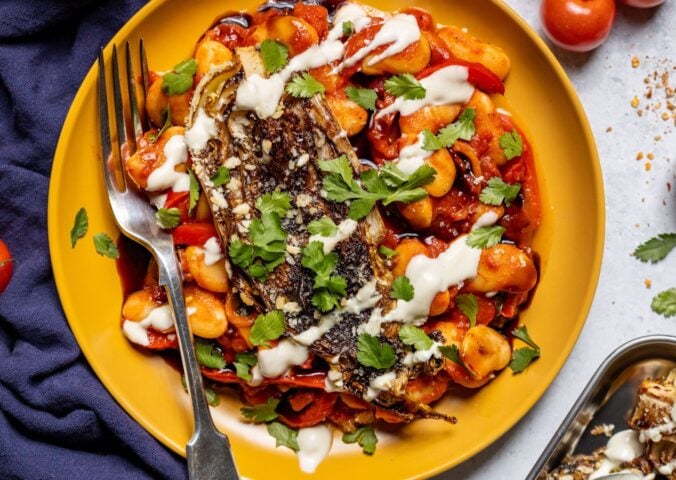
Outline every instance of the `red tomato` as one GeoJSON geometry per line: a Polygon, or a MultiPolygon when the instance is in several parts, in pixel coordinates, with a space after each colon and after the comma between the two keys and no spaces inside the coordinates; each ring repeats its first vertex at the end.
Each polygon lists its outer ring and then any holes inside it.
{"type": "Polygon", "coordinates": [[[5,243],[0,239],[0,293],[2,293],[8,285],[12,275],[13,271],[13,261],[10,253],[5,243]]]}
{"type": "Polygon", "coordinates": [[[603,43],[610,33],[614,20],[616,7],[614,0],[543,0],[540,11],[541,20],[545,31],[549,38],[560,47],[573,51],[582,52],[590,51],[603,43]]]}
{"type": "Polygon", "coordinates": [[[214,225],[210,223],[186,223],[188,224],[183,224],[174,229],[172,233],[175,244],[184,245],[202,246],[212,237],[216,237],[216,231],[214,225]]]}
{"type": "Polygon", "coordinates": [[[662,4],[666,0],[620,0],[620,2],[629,6],[640,8],[648,8],[656,6],[662,4]]]}

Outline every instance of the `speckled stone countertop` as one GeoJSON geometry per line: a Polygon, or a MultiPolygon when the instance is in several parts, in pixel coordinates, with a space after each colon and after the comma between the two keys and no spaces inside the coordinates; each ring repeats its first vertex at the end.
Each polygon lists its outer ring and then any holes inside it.
{"type": "MultiPolygon", "coordinates": [[[[645,96],[648,86],[643,80],[654,72],[670,72],[672,87],[676,85],[676,0],[669,0],[661,7],[646,10],[619,8],[614,28],[608,41],[593,53],[576,55],[553,47],[554,52],[572,80],[588,115],[596,140],[602,164],[606,202],[606,239],[602,271],[592,308],[579,340],[565,365],[546,393],[526,417],[494,444],[472,459],[440,476],[438,480],[517,480],[525,477],[596,369],[612,350],[631,339],[650,334],[676,334],[676,317],[665,318],[652,312],[650,306],[652,297],[659,292],[676,286],[676,253],[656,265],[640,263],[630,256],[637,245],[659,233],[676,232],[676,137],[674,119],[662,120],[662,114],[667,111],[665,91],[656,89],[649,100],[645,96]],[[631,105],[635,95],[641,103],[636,109],[631,105]],[[641,62],[637,67],[632,66],[632,56],[641,62]]],[[[534,0],[505,0],[543,36],[538,11],[539,2],[534,0]]]]}

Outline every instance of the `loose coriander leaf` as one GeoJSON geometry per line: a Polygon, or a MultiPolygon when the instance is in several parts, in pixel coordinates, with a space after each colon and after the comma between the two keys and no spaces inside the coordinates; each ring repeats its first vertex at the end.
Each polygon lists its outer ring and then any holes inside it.
{"type": "Polygon", "coordinates": [[[226,184],[230,181],[230,171],[227,167],[221,166],[217,169],[215,176],[211,177],[210,179],[214,186],[214,187],[218,187],[222,186],[226,184]]]}
{"type": "Polygon", "coordinates": [[[500,226],[491,226],[487,227],[483,227],[473,230],[468,236],[467,241],[467,245],[474,248],[484,249],[492,247],[498,244],[501,240],[502,236],[506,229],[500,226]]]}
{"type": "Polygon", "coordinates": [[[226,363],[221,352],[216,348],[214,344],[198,339],[195,342],[195,350],[198,363],[208,368],[217,369],[225,369],[226,363]]]}
{"type": "Polygon", "coordinates": [[[275,310],[264,314],[262,314],[257,317],[250,331],[250,340],[252,344],[257,346],[262,345],[271,340],[275,340],[281,336],[285,330],[285,320],[283,312],[279,310],[275,310]]]}
{"type": "Polygon", "coordinates": [[[284,218],[291,206],[291,199],[289,194],[277,190],[271,193],[265,194],[257,200],[255,206],[262,214],[271,213],[275,213],[284,218]]]}
{"type": "Polygon", "coordinates": [[[346,88],[346,93],[348,98],[367,110],[375,110],[376,106],[377,94],[375,90],[367,88],[359,88],[351,86],[346,88]]]}
{"type": "Polygon", "coordinates": [[[319,160],[319,168],[325,173],[333,173],[338,174],[343,181],[348,185],[353,179],[353,170],[346,155],[342,155],[332,160],[319,160]]]}
{"type": "Polygon", "coordinates": [[[323,313],[327,313],[336,308],[340,306],[339,299],[333,294],[329,291],[325,289],[316,290],[313,294],[311,298],[311,302],[319,311],[323,313]]]}
{"type": "Polygon", "coordinates": [[[503,151],[507,159],[512,159],[516,157],[521,156],[523,152],[523,141],[520,135],[516,129],[511,132],[507,132],[502,135],[499,140],[499,144],[503,151]]]}
{"type": "Polygon", "coordinates": [[[412,325],[404,324],[399,331],[399,336],[404,344],[414,346],[416,350],[427,350],[431,349],[434,343],[432,339],[420,328],[412,325]]]}
{"type": "Polygon", "coordinates": [[[470,326],[472,327],[476,325],[476,321],[478,312],[478,301],[476,297],[472,294],[461,294],[456,297],[456,305],[465,316],[467,316],[470,321],[470,326]]]}
{"type": "Polygon", "coordinates": [[[243,243],[240,239],[236,239],[230,243],[229,248],[229,255],[230,257],[236,265],[242,268],[247,268],[252,264],[253,260],[253,248],[251,245],[243,243]]]}
{"type": "Polygon", "coordinates": [[[310,98],[317,94],[323,93],[325,90],[325,86],[308,73],[304,73],[299,75],[295,75],[291,81],[287,84],[285,89],[287,93],[297,98],[310,98]]]}
{"type": "Polygon", "coordinates": [[[350,37],[354,32],[354,27],[353,22],[348,20],[349,21],[344,21],[342,24],[342,32],[344,37],[350,37]]]}
{"type": "Polygon", "coordinates": [[[446,358],[452,361],[461,367],[466,368],[466,366],[463,361],[461,357],[460,352],[457,345],[453,344],[449,346],[440,346],[439,350],[444,356],[446,358]]]}
{"type": "Polygon", "coordinates": [[[394,202],[400,202],[409,203],[417,201],[427,197],[427,191],[420,187],[431,183],[435,178],[437,173],[435,169],[427,165],[423,165],[410,174],[407,180],[392,191],[387,197],[383,199],[383,205],[388,205],[394,202]]]}
{"type": "Polygon", "coordinates": [[[148,135],[148,137],[151,143],[155,143],[161,136],[166,130],[172,126],[171,117],[170,105],[167,105],[164,114],[164,123],[162,127],[157,131],[148,135]]]}
{"type": "Polygon", "coordinates": [[[386,369],[392,367],[397,359],[393,347],[388,343],[381,343],[377,337],[367,334],[361,334],[358,338],[358,346],[357,359],[362,365],[379,369],[386,369]]]}
{"type": "Polygon", "coordinates": [[[276,447],[284,446],[289,448],[296,452],[300,450],[297,439],[298,435],[298,431],[290,428],[287,426],[279,422],[272,422],[267,425],[267,431],[272,437],[276,439],[276,447]]]}
{"type": "Polygon", "coordinates": [[[380,254],[389,259],[399,254],[396,251],[389,248],[383,245],[381,245],[378,250],[380,254]]]}
{"type": "Polygon", "coordinates": [[[342,439],[345,444],[358,443],[363,448],[363,452],[368,455],[373,455],[375,452],[378,439],[371,425],[367,425],[357,429],[355,432],[349,433],[344,433],[342,439]]]}
{"type": "Polygon", "coordinates": [[[521,372],[533,361],[540,356],[540,349],[534,349],[527,347],[513,350],[512,360],[509,365],[510,369],[516,374],[521,372]]]}
{"type": "Polygon", "coordinates": [[[267,72],[269,73],[273,73],[284,67],[287,63],[289,50],[284,44],[276,40],[265,39],[260,46],[260,51],[263,63],[267,72]]]}
{"type": "Polygon", "coordinates": [[[371,198],[361,198],[363,199],[354,200],[350,205],[348,213],[349,218],[353,220],[359,220],[366,217],[373,209],[375,205],[376,200],[371,198]]]}
{"type": "Polygon", "coordinates": [[[199,199],[200,191],[200,187],[199,183],[192,170],[188,170],[189,178],[189,208],[188,212],[190,216],[191,215],[199,199]]]}
{"type": "Polygon", "coordinates": [[[519,339],[533,348],[539,351],[539,346],[530,338],[526,325],[522,325],[516,329],[511,332],[514,337],[519,339]]]}
{"type": "Polygon", "coordinates": [[[392,283],[392,287],[390,296],[394,299],[409,301],[413,299],[414,295],[414,288],[411,283],[409,279],[405,276],[400,276],[395,279],[392,283]]]}
{"type": "Polygon", "coordinates": [[[257,364],[257,356],[252,352],[246,352],[242,353],[237,353],[235,357],[235,361],[233,364],[236,370],[236,375],[246,381],[251,381],[252,377],[250,369],[257,364]]]}
{"type": "Polygon", "coordinates": [[[439,150],[444,147],[443,143],[437,138],[431,130],[426,129],[422,132],[423,136],[423,140],[422,149],[429,151],[435,151],[439,150]]]}
{"type": "Polygon", "coordinates": [[[672,288],[656,295],[652,300],[651,307],[653,311],[666,317],[671,317],[676,315],[676,288],[672,288]]]}
{"type": "Polygon", "coordinates": [[[469,141],[475,135],[475,128],[474,121],[476,114],[475,108],[466,108],[462,113],[456,122],[448,125],[439,131],[437,138],[443,146],[450,148],[459,139],[469,141]]]}
{"type": "MultiPolygon", "coordinates": [[[[377,173],[384,183],[386,187],[395,188],[400,186],[406,182],[411,176],[397,167],[397,162],[385,162],[379,169],[377,173]]],[[[363,174],[362,176],[362,182],[363,180],[363,174]]],[[[368,171],[364,173],[370,172],[368,171]]]]}
{"type": "Polygon", "coordinates": [[[422,84],[412,75],[409,73],[404,73],[399,75],[391,77],[385,81],[384,86],[386,91],[391,94],[398,97],[402,97],[409,100],[417,100],[425,98],[426,91],[422,84]]]}
{"type": "Polygon", "coordinates": [[[174,66],[174,70],[176,73],[190,75],[195,75],[197,68],[197,63],[195,59],[190,58],[190,59],[185,60],[174,66]]]}
{"type": "Polygon", "coordinates": [[[110,258],[115,259],[119,258],[119,252],[117,247],[112,239],[105,233],[99,233],[93,236],[93,240],[97,253],[103,256],[110,258]]]}
{"type": "Polygon", "coordinates": [[[74,248],[78,240],[83,237],[86,233],[88,229],[88,216],[86,211],[84,208],[80,208],[76,214],[73,226],[70,233],[71,244],[72,248],[74,248]]]}
{"type": "MultiPolygon", "coordinates": [[[[196,72],[197,64],[194,59],[188,59],[176,65],[173,72],[166,73],[163,77],[162,90],[164,94],[170,96],[183,94],[193,86],[193,78],[196,72]]],[[[167,111],[167,117],[170,117],[168,109],[167,111]]]]}
{"type": "Polygon", "coordinates": [[[643,262],[657,263],[665,258],[676,246],[676,233],[664,233],[653,238],[638,246],[633,253],[636,258],[643,262]]]}
{"type": "Polygon", "coordinates": [[[247,406],[241,407],[240,411],[245,418],[256,423],[260,423],[269,422],[276,419],[278,415],[276,409],[279,403],[278,399],[270,397],[266,403],[252,406],[247,406]]]}
{"type": "Polygon", "coordinates": [[[215,407],[216,405],[217,407],[220,403],[220,399],[217,394],[210,386],[206,385],[204,387],[205,396],[208,404],[215,407]]]}
{"type": "Polygon", "coordinates": [[[506,206],[510,206],[511,202],[518,196],[521,188],[521,184],[508,184],[498,177],[493,177],[488,182],[487,186],[481,192],[479,198],[484,204],[493,205],[500,205],[504,202],[506,206]]]}
{"type": "Polygon", "coordinates": [[[332,219],[328,217],[324,217],[320,219],[312,221],[308,226],[308,231],[313,235],[318,235],[323,237],[327,237],[334,236],[338,232],[338,228],[332,219]]]}
{"type": "Polygon", "coordinates": [[[180,221],[181,213],[179,209],[174,207],[175,208],[161,208],[155,213],[156,221],[157,225],[164,229],[169,229],[177,227],[180,221]]]}

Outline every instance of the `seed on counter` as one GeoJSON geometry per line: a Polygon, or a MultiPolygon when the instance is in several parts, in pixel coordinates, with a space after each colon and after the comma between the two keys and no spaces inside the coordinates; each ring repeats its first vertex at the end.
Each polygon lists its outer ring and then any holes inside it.
{"type": "Polygon", "coordinates": [[[633,56],[631,60],[631,64],[633,68],[638,68],[640,65],[640,59],[638,58],[639,57],[633,56]]]}
{"type": "Polygon", "coordinates": [[[653,153],[649,153],[648,152],[647,157],[650,160],[654,160],[654,158],[655,158],[653,153]]]}
{"type": "Polygon", "coordinates": [[[646,288],[649,289],[651,288],[652,284],[652,283],[651,279],[645,279],[644,282],[646,288]]]}
{"type": "Polygon", "coordinates": [[[634,108],[638,108],[639,104],[640,106],[640,101],[638,97],[636,96],[635,95],[631,102],[631,106],[634,108]]]}
{"type": "Polygon", "coordinates": [[[610,125],[608,128],[607,126],[606,133],[608,133],[612,132],[613,129],[610,125]]]}
{"type": "Polygon", "coordinates": [[[646,171],[650,171],[652,166],[653,165],[649,162],[648,161],[645,165],[645,169],[646,171]]]}
{"type": "Polygon", "coordinates": [[[668,121],[670,118],[671,117],[669,113],[665,112],[663,113],[662,113],[661,117],[663,121],[668,121]]]}
{"type": "Polygon", "coordinates": [[[644,154],[642,152],[638,152],[637,157],[636,155],[636,160],[639,161],[643,159],[644,158],[644,154]]]}

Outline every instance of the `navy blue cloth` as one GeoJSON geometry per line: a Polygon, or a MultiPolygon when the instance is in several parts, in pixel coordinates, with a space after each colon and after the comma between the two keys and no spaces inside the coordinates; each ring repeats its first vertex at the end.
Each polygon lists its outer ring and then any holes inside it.
{"type": "Polygon", "coordinates": [[[14,276],[8,288],[0,297],[0,479],[106,479],[187,478],[183,460],[162,446],[124,412],[100,383],[83,357],[62,313],[50,267],[46,226],[48,183],[56,142],[69,106],[81,81],[97,55],[97,50],[144,4],[142,0],[79,0],[0,0],[0,236],[8,245],[17,260],[14,276]]]}

